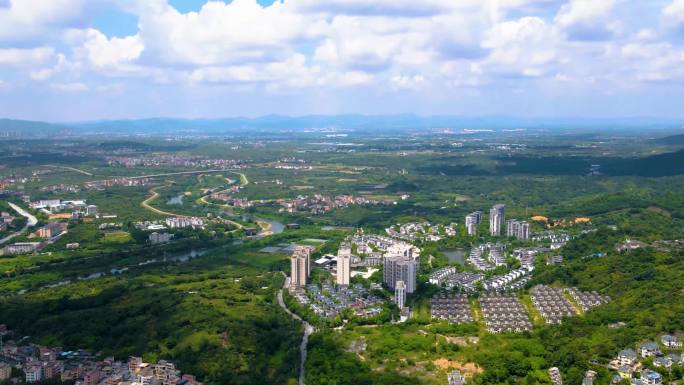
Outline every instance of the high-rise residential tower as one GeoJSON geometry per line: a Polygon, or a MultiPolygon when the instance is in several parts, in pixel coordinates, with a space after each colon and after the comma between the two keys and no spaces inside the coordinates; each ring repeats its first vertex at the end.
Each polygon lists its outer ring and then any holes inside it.
{"type": "Polygon", "coordinates": [[[311,249],[303,246],[297,246],[294,251],[291,257],[291,281],[290,283],[291,287],[301,287],[307,284],[310,273],[310,263],[311,249]]]}
{"type": "Polygon", "coordinates": [[[465,224],[468,235],[473,236],[477,234],[477,226],[481,223],[482,213],[479,211],[468,214],[465,218],[465,224]]]}
{"type": "Polygon", "coordinates": [[[391,256],[384,259],[384,282],[387,287],[392,290],[396,289],[396,283],[402,280],[406,287],[406,293],[409,294],[414,292],[416,287],[416,274],[418,266],[418,261],[412,257],[400,256],[391,256]]]}
{"type": "Polygon", "coordinates": [[[337,285],[349,285],[350,281],[351,254],[351,245],[347,243],[342,243],[338,251],[337,260],[337,264],[336,281],[337,285]]]}
{"type": "Polygon", "coordinates": [[[490,209],[490,216],[489,220],[490,228],[490,234],[493,236],[497,236],[501,235],[501,229],[505,220],[505,206],[502,204],[497,204],[490,209]]]}
{"type": "Polygon", "coordinates": [[[506,233],[508,237],[513,237],[519,240],[529,240],[530,236],[530,224],[525,221],[520,221],[513,219],[507,221],[507,229],[506,233]]]}

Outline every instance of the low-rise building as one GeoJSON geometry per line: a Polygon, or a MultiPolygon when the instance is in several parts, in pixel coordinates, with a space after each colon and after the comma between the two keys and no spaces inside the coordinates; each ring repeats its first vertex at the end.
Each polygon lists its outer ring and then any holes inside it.
{"type": "Polygon", "coordinates": [[[652,341],[648,341],[641,344],[639,350],[640,354],[643,358],[656,356],[661,354],[660,349],[657,343],[652,341]]]}
{"type": "Polygon", "coordinates": [[[67,228],[67,224],[60,222],[51,222],[36,231],[36,235],[41,238],[52,238],[65,232],[67,228]]]}
{"type": "Polygon", "coordinates": [[[585,374],[584,378],[583,379],[582,385],[593,385],[597,375],[597,372],[596,372],[592,370],[588,370],[585,374]]]}
{"type": "Polygon", "coordinates": [[[457,370],[455,370],[448,374],[448,384],[451,385],[465,385],[466,383],[464,376],[457,370]]]}
{"type": "Polygon", "coordinates": [[[632,349],[627,349],[621,350],[618,354],[617,359],[619,363],[620,366],[630,366],[630,367],[635,365],[637,360],[637,356],[636,352],[632,349]]]}
{"type": "Polygon", "coordinates": [[[646,369],[641,372],[641,379],[644,385],[661,385],[662,383],[662,376],[657,372],[650,370],[646,369]]]}
{"type": "Polygon", "coordinates": [[[666,335],[668,334],[661,336],[661,341],[663,345],[669,348],[681,348],[683,345],[682,341],[679,340],[676,336],[672,335],[666,335]]]}
{"type": "Polygon", "coordinates": [[[560,371],[557,367],[552,367],[548,370],[551,381],[554,385],[562,385],[563,383],[560,371]]]}
{"type": "Polygon", "coordinates": [[[0,362],[0,381],[4,381],[10,379],[11,377],[12,372],[12,368],[9,364],[2,362],[0,362]]]}
{"type": "Polygon", "coordinates": [[[165,233],[161,233],[153,232],[153,233],[149,235],[149,240],[153,245],[156,244],[161,244],[170,242],[173,237],[173,234],[165,233]]]}
{"type": "Polygon", "coordinates": [[[24,367],[25,379],[26,383],[33,383],[41,381],[43,379],[42,374],[42,365],[38,362],[33,362],[28,364],[24,367]]]}
{"type": "Polygon", "coordinates": [[[21,242],[5,246],[3,249],[3,253],[7,255],[24,254],[32,253],[36,251],[40,248],[41,242],[21,242]]]}

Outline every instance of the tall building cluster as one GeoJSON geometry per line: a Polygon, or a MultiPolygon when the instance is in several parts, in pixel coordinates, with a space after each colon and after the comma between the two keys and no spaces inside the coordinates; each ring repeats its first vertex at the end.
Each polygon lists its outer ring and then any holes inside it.
{"type": "Polygon", "coordinates": [[[337,285],[343,285],[347,286],[350,284],[351,262],[351,255],[352,249],[350,243],[342,243],[338,249],[337,262],[336,281],[337,285]]]}
{"type": "Polygon", "coordinates": [[[311,249],[304,246],[297,246],[294,251],[291,257],[291,279],[290,284],[291,288],[295,288],[305,286],[307,283],[310,275],[311,267],[311,249]]]}
{"type": "Polygon", "coordinates": [[[505,206],[502,204],[497,204],[490,209],[490,216],[489,220],[490,228],[490,234],[493,236],[497,236],[501,235],[501,230],[505,221],[505,206]]]}
{"type": "Polygon", "coordinates": [[[530,224],[526,221],[519,221],[515,219],[507,220],[507,237],[513,237],[519,240],[529,240],[530,236],[530,224]]]}
{"type": "Polygon", "coordinates": [[[468,235],[473,236],[477,234],[477,226],[481,223],[482,217],[482,212],[477,211],[467,215],[465,219],[466,228],[468,235]]]}

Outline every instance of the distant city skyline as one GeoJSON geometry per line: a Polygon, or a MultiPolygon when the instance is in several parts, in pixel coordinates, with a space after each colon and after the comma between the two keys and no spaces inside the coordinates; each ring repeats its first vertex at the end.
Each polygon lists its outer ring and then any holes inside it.
{"type": "Polygon", "coordinates": [[[315,114],[357,114],[380,115],[411,113],[422,115],[611,118],[637,116],[684,119],[681,102],[684,97],[684,0],[461,0],[317,0],[244,0],[222,1],[187,0],[0,0],[0,118],[64,122],[159,117],[191,118],[252,117],[273,114],[296,116],[315,114]]]}

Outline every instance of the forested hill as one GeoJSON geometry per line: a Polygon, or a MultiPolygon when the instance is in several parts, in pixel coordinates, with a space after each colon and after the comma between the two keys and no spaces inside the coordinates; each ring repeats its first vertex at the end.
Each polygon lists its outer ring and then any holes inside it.
{"type": "Polygon", "coordinates": [[[657,139],[654,141],[656,144],[667,145],[684,145],[684,134],[679,134],[677,135],[673,135],[662,138],[657,139]]]}

